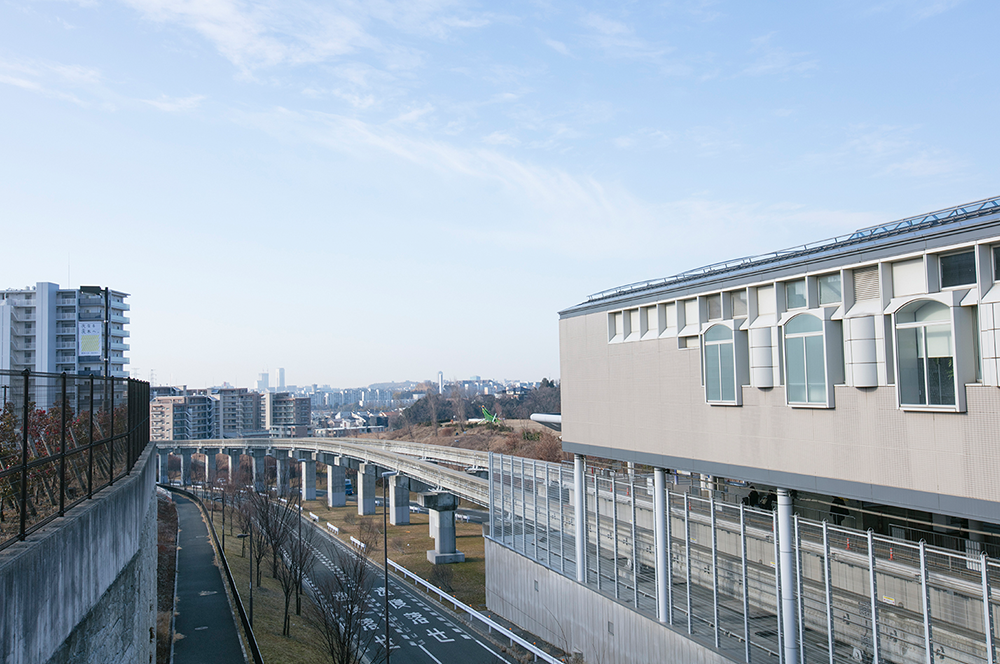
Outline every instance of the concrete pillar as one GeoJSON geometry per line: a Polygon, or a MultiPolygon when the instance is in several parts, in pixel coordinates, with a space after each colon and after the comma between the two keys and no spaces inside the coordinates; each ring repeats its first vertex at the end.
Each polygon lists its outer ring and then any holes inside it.
{"type": "Polygon", "coordinates": [[[162,484],[168,484],[169,482],[168,472],[169,458],[169,452],[158,452],[159,464],[159,482],[162,484]]]}
{"type": "Polygon", "coordinates": [[[206,462],[206,484],[214,484],[217,474],[217,450],[210,449],[205,452],[206,462]]]}
{"type": "Polygon", "coordinates": [[[289,459],[284,451],[275,451],[274,456],[276,460],[276,483],[278,494],[282,496],[286,495],[288,491],[289,481],[289,466],[288,468],[289,459]]]}
{"type": "Polygon", "coordinates": [[[309,457],[300,459],[300,487],[302,496],[302,500],[316,500],[316,462],[309,454],[309,457]]]}
{"type": "Polygon", "coordinates": [[[231,454],[227,454],[228,462],[227,478],[229,483],[234,484],[238,479],[239,469],[241,457],[239,453],[231,454]]]}
{"type": "Polygon", "coordinates": [[[192,452],[188,451],[183,451],[180,453],[181,459],[181,480],[182,486],[189,486],[191,483],[191,474],[192,452]]]}
{"type": "Polygon", "coordinates": [[[377,466],[369,463],[360,463],[357,475],[357,487],[356,487],[358,515],[375,515],[376,479],[377,466]]]}
{"type": "Polygon", "coordinates": [[[577,581],[584,584],[587,582],[586,563],[586,496],[584,482],[584,456],[576,454],[574,458],[574,501],[575,523],[575,544],[577,576],[577,581]]]}
{"type": "Polygon", "coordinates": [[[338,465],[327,464],[327,501],[328,507],[342,507],[346,505],[345,477],[345,468],[338,465]]]}
{"type": "Polygon", "coordinates": [[[666,514],[665,499],[665,470],[660,468],[654,468],[654,529],[655,551],[655,569],[657,616],[659,622],[665,623],[669,622],[668,609],[668,557],[666,533],[666,520],[670,516],[666,514]]]}
{"type": "Polygon", "coordinates": [[[465,561],[465,554],[456,550],[455,519],[455,512],[458,501],[454,495],[441,492],[420,493],[420,504],[429,510],[429,523],[430,535],[435,541],[435,549],[427,551],[427,559],[434,564],[446,564],[465,561]]]}
{"type": "Polygon", "coordinates": [[[409,479],[404,476],[397,475],[397,476],[382,479],[389,482],[389,520],[392,525],[410,525],[409,497],[409,479]]]}
{"type": "Polygon", "coordinates": [[[266,455],[264,450],[253,449],[251,453],[253,482],[255,491],[263,491],[265,487],[265,459],[266,455]]]}
{"type": "Polygon", "coordinates": [[[777,526],[779,542],[780,568],[780,584],[782,604],[782,626],[784,657],[785,664],[799,664],[799,640],[797,628],[797,601],[794,546],[794,530],[792,516],[792,502],[788,490],[779,488],[777,492],[777,526]]]}

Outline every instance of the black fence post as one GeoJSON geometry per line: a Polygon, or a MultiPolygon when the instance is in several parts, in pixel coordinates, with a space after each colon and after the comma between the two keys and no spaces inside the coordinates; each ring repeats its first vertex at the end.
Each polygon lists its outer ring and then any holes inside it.
{"type": "Polygon", "coordinates": [[[65,469],[66,459],[66,431],[67,409],[67,376],[66,372],[62,372],[61,377],[61,424],[60,467],[60,492],[59,515],[61,518],[65,513],[65,481],[66,473],[65,469]]]}
{"type": "Polygon", "coordinates": [[[88,469],[88,498],[93,498],[93,479],[94,457],[94,377],[92,373],[89,377],[89,423],[88,446],[89,450],[88,469]]]}
{"type": "Polygon", "coordinates": [[[107,374],[105,377],[105,393],[110,392],[109,419],[110,424],[109,429],[110,434],[109,441],[109,485],[113,485],[115,477],[114,470],[114,440],[115,436],[114,423],[114,381],[107,374]]]}
{"type": "Polygon", "coordinates": [[[22,418],[22,454],[21,477],[19,540],[25,540],[27,509],[27,475],[29,430],[29,383],[30,369],[25,369],[22,374],[24,379],[22,418]]]}

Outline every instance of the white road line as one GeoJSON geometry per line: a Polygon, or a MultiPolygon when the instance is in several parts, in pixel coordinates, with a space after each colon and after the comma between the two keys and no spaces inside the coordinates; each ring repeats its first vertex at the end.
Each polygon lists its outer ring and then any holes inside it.
{"type": "Polygon", "coordinates": [[[442,664],[442,662],[432,655],[423,645],[419,645],[418,647],[422,650],[433,660],[438,664],[442,664]]]}
{"type": "Polygon", "coordinates": [[[499,660],[501,661],[505,661],[504,659],[499,656],[501,655],[499,655],[489,648],[487,646],[477,639],[475,641],[481,646],[493,655],[499,660]]]}

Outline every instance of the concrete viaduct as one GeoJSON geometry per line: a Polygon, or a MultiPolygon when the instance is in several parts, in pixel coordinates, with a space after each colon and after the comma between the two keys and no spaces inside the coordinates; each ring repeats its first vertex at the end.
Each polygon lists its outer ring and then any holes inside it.
{"type": "Polygon", "coordinates": [[[457,497],[484,507],[489,507],[489,484],[485,477],[489,453],[416,443],[359,439],[252,439],[235,439],[184,441],[156,441],[160,483],[167,483],[168,456],[172,454],[180,457],[182,484],[191,485],[192,454],[203,454],[206,458],[206,481],[215,475],[218,454],[229,456],[228,469],[239,469],[242,456],[249,456],[254,487],[260,491],[265,485],[265,456],[275,458],[278,489],[282,493],[288,490],[288,461],[300,462],[302,498],[307,501],[316,499],[317,461],[327,466],[327,504],[331,507],[346,506],[345,474],[349,467],[357,472],[356,494],[359,515],[375,514],[376,480],[383,468],[399,472],[389,483],[389,518],[393,525],[409,524],[409,499],[411,490],[421,494],[421,502],[430,512],[430,533],[436,542],[434,551],[428,551],[428,559],[435,563],[459,562],[465,558],[455,548],[455,514],[457,497]],[[467,470],[455,470],[438,463],[457,465],[467,470]]]}

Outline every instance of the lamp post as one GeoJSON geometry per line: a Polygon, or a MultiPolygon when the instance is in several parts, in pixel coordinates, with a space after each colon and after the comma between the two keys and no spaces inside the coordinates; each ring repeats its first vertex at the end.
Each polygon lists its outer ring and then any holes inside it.
{"type": "Polygon", "coordinates": [[[250,568],[249,591],[249,618],[251,629],[253,626],[253,559],[252,523],[250,525],[250,533],[241,533],[237,535],[237,538],[241,539],[249,537],[250,545],[250,568]]]}
{"type": "Polygon", "coordinates": [[[388,503],[388,482],[389,478],[398,475],[398,471],[388,471],[381,474],[383,485],[383,535],[384,563],[384,599],[385,621],[385,636],[386,664],[389,664],[390,655],[389,622],[389,597],[387,543],[388,536],[387,525],[388,503]]]}

